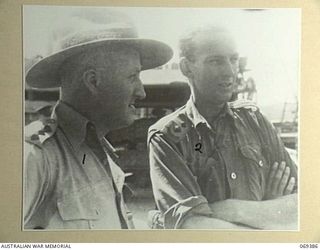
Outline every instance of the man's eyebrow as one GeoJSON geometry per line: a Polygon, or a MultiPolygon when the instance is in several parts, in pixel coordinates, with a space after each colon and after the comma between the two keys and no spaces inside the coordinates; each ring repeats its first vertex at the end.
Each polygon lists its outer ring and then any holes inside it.
{"type": "Polygon", "coordinates": [[[208,61],[214,59],[220,60],[224,58],[225,58],[225,56],[219,55],[210,55],[206,57],[205,60],[206,61],[208,61]]]}
{"type": "Polygon", "coordinates": [[[226,56],[218,55],[208,55],[206,59],[210,59],[214,58],[215,59],[219,59],[224,57],[226,56]]]}
{"type": "Polygon", "coordinates": [[[214,59],[222,59],[228,57],[239,57],[239,54],[237,53],[233,53],[235,54],[225,55],[210,55],[205,59],[208,60],[209,60],[213,58],[214,59]]]}
{"type": "Polygon", "coordinates": [[[220,55],[216,55],[212,54],[214,55],[209,55],[208,58],[220,58],[225,56],[220,55]]]}
{"type": "Polygon", "coordinates": [[[231,57],[239,57],[239,53],[233,53],[235,54],[231,54],[231,57]]]}

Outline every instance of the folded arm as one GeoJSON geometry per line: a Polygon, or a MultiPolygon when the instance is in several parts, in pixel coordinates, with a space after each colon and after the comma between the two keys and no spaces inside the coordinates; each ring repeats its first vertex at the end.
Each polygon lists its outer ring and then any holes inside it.
{"type": "MultiPolygon", "coordinates": [[[[194,176],[184,160],[178,152],[174,145],[167,142],[160,133],[152,137],[149,144],[149,155],[151,171],[151,177],[154,195],[158,207],[164,215],[164,221],[165,228],[184,228],[237,229],[297,229],[297,195],[287,190],[282,192],[281,189],[290,186],[290,190],[296,191],[296,179],[297,174],[296,167],[288,156],[283,146],[278,139],[272,128],[268,128],[273,132],[272,136],[276,142],[273,145],[272,151],[279,151],[276,158],[289,162],[290,170],[281,169],[287,174],[280,174],[287,184],[285,185],[279,180],[268,182],[269,188],[263,201],[249,201],[232,199],[216,202],[210,205],[201,194],[200,188],[194,176]],[[187,199],[193,199],[192,203],[187,199]]],[[[273,173],[274,179],[280,176],[273,173]]]]}
{"type": "Polygon", "coordinates": [[[163,220],[164,228],[168,229],[175,228],[206,229],[204,228],[219,229],[229,229],[233,228],[238,229],[243,228],[235,224],[218,219],[211,218],[212,212],[205,197],[202,196],[200,188],[194,176],[188,167],[185,162],[173,147],[175,147],[164,140],[161,135],[157,135],[151,138],[149,146],[150,171],[153,190],[154,195],[157,206],[163,215],[163,220]]]}
{"type": "Polygon", "coordinates": [[[261,201],[251,201],[230,199],[209,204],[214,217],[234,223],[238,223],[259,229],[288,230],[293,230],[297,229],[297,194],[289,194],[276,199],[261,201]]]}
{"type": "Polygon", "coordinates": [[[213,216],[220,219],[235,223],[240,223],[254,228],[261,229],[297,229],[297,195],[294,190],[295,180],[293,177],[289,179],[290,173],[290,168],[285,166],[285,161],[279,165],[276,161],[272,167],[268,177],[265,197],[269,200],[259,201],[251,201],[232,199],[216,202],[209,205],[213,213],[213,216]]]}
{"type": "Polygon", "coordinates": [[[194,215],[185,219],[185,220],[181,226],[182,229],[205,229],[234,230],[252,230],[253,228],[246,226],[242,225],[238,225],[234,223],[228,222],[220,219],[204,216],[198,215],[194,215]]]}

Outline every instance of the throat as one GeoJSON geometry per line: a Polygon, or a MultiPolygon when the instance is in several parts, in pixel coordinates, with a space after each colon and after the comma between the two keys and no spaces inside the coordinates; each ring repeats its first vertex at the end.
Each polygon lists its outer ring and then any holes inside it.
{"type": "Polygon", "coordinates": [[[201,115],[211,124],[214,123],[215,120],[223,109],[225,105],[225,103],[214,105],[208,103],[204,103],[200,102],[201,103],[195,103],[196,106],[201,115]]]}

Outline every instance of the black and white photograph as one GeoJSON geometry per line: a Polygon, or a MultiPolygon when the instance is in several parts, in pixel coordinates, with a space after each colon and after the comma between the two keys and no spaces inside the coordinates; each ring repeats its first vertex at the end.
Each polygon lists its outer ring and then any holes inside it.
{"type": "Polygon", "coordinates": [[[301,10],[297,8],[242,9],[238,8],[198,8],[81,6],[23,5],[23,42],[24,120],[22,230],[150,230],[183,229],[247,231],[300,231],[299,202],[299,130],[301,10]]]}

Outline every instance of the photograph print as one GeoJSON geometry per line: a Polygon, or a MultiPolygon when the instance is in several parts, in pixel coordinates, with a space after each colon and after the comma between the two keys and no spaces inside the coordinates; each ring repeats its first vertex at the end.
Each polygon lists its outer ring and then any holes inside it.
{"type": "Polygon", "coordinates": [[[134,229],[138,230],[189,229],[248,231],[256,230],[281,231],[299,231],[299,160],[298,156],[300,55],[300,9],[172,8],[148,7],[110,7],[23,5],[24,115],[23,196],[22,230],[107,230],[134,229]]]}

